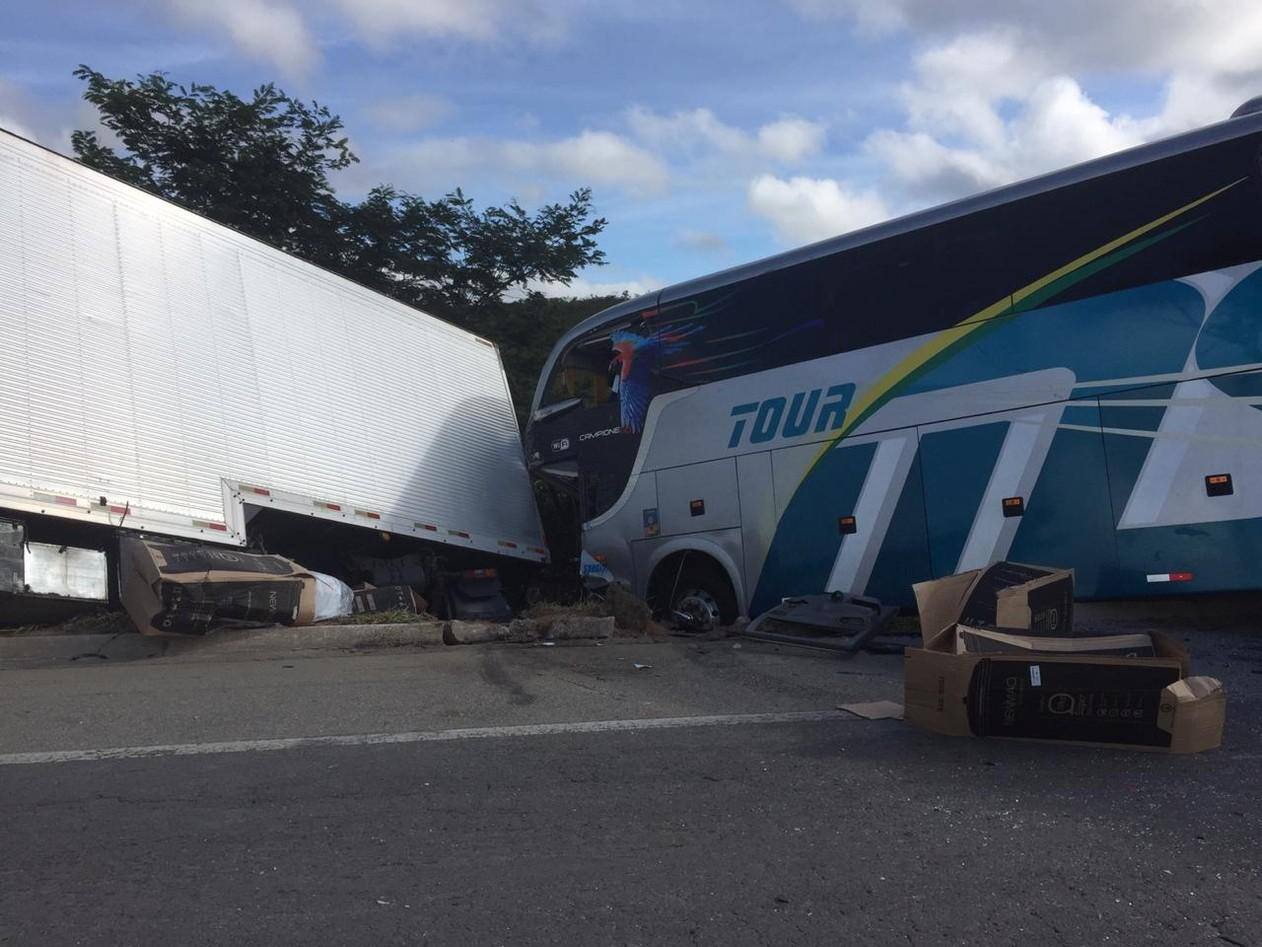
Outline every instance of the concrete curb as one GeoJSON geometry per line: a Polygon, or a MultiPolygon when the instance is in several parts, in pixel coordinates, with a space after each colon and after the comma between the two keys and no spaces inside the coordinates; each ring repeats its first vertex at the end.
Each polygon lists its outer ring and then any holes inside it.
{"type": "Polygon", "coordinates": [[[350,625],[280,626],[258,629],[216,632],[204,638],[165,638],[131,633],[112,635],[50,635],[0,636],[0,666],[7,663],[75,661],[126,661],[196,654],[282,654],[301,651],[379,650],[393,648],[550,640],[607,639],[615,633],[615,619],[578,616],[541,623],[520,618],[508,624],[457,621],[378,625],[350,625]]]}
{"type": "Polygon", "coordinates": [[[614,617],[579,617],[556,619],[549,622],[540,622],[527,619],[517,619],[508,624],[499,624],[459,621],[448,622],[444,629],[444,643],[451,645],[473,644],[502,641],[520,643],[541,640],[607,639],[613,636],[616,627],[614,617]]]}
{"type": "Polygon", "coordinates": [[[443,625],[443,642],[448,645],[453,645],[487,643],[502,640],[507,636],[508,626],[476,622],[452,621],[443,625]]]}

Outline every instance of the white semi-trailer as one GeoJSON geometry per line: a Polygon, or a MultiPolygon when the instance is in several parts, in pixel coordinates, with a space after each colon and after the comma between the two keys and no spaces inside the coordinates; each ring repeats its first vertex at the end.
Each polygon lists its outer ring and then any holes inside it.
{"type": "Polygon", "coordinates": [[[0,131],[0,510],[239,546],[249,542],[251,518],[266,509],[525,560],[544,561],[547,555],[503,368],[494,344],[13,135],[0,131]]]}

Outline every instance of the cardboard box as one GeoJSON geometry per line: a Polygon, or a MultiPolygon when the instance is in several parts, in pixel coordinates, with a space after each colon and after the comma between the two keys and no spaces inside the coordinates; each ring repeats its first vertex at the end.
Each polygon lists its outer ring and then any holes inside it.
{"type": "Polygon", "coordinates": [[[317,582],[313,576],[286,558],[188,542],[127,539],[120,543],[121,598],[128,615],[141,633],[152,635],[203,635],[216,628],[284,624],[309,624],[314,619],[317,582]]]}
{"type": "Polygon", "coordinates": [[[1144,633],[1097,636],[1076,636],[1054,637],[970,627],[962,624],[956,624],[956,653],[1018,653],[1104,655],[1132,657],[1156,657],[1151,635],[1144,633]]]}
{"type": "Polygon", "coordinates": [[[24,527],[21,523],[0,519],[0,594],[8,593],[17,594],[25,591],[24,549],[25,545],[24,527]]]}
{"type": "Polygon", "coordinates": [[[1168,636],[1152,633],[1158,658],[958,654],[922,649],[908,649],[905,658],[905,719],[927,730],[951,736],[984,736],[1045,740],[1190,753],[1220,746],[1225,715],[1225,693],[1217,679],[1187,676],[1187,654],[1168,636]]]}
{"type": "Polygon", "coordinates": [[[913,585],[922,627],[938,632],[958,623],[974,626],[1021,630],[1028,634],[1061,636],[1073,634],[1073,607],[1074,579],[1072,570],[1002,561],[987,567],[913,585]]]}
{"type": "Polygon", "coordinates": [[[1194,676],[1185,678],[1165,688],[1158,721],[1159,726],[1172,734],[1172,741],[1168,749],[1176,753],[1192,753],[1221,746],[1225,717],[1225,692],[1220,681],[1209,676],[1194,676]]]}
{"type": "Polygon", "coordinates": [[[400,611],[416,614],[424,610],[426,604],[411,587],[404,585],[393,585],[381,587],[369,587],[353,591],[353,613],[366,613],[400,611]]]}
{"type": "Polygon", "coordinates": [[[1151,631],[1152,657],[1074,653],[1034,653],[1014,647],[1011,652],[963,652],[959,647],[959,631],[969,632],[964,616],[995,616],[995,623],[1027,621],[1033,626],[1021,635],[1037,648],[1040,629],[1059,628],[1058,647],[1073,641],[1061,616],[1071,614],[1072,572],[1003,563],[1003,570],[979,570],[915,586],[921,613],[922,647],[905,651],[905,719],[932,732],[955,736],[981,736],[1066,742],[1189,753],[1220,746],[1225,713],[1225,697],[1221,684],[1212,678],[1190,678],[1190,657],[1178,641],[1165,634],[1151,631]],[[1026,570],[1042,570],[1042,575],[1029,575],[1026,570]]]}

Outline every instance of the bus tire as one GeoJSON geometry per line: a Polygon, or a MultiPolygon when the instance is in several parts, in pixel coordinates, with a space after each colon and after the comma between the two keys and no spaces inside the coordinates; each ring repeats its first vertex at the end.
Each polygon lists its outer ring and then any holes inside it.
{"type": "Polygon", "coordinates": [[[718,562],[703,553],[691,552],[668,558],[658,568],[654,583],[659,594],[654,596],[656,601],[665,603],[664,611],[668,620],[674,618],[677,612],[691,617],[689,624],[701,631],[734,624],[739,612],[735,591],[726,572],[718,562]]]}

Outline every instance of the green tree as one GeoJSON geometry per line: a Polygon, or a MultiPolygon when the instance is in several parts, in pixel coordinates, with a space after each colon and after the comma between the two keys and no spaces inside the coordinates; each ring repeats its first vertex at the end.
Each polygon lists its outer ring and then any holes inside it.
{"type": "Polygon", "coordinates": [[[596,296],[585,298],[548,298],[536,293],[523,299],[503,304],[482,314],[483,320],[474,329],[482,334],[495,339],[501,351],[510,388],[520,421],[524,427],[539,376],[555,342],[567,331],[587,317],[621,301],[626,296],[596,296]]]}
{"type": "Polygon", "coordinates": [[[249,100],[203,85],[178,86],[158,72],[133,81],[109,79],[83,65],[74,74],[86,82],[84,97],[99,110],[101,123],[116,135],[126,151],[121,155],[100,142],[94,132],[76,130],[70,139],[76,154],[83,163],[152,192],[320,265],[337,265],[340,226],[347,210],[335,197],[328,175],[358,160],[349,150],[340,119],[314,103],[308,107],[269,85],[258,88],[249,100]]]}
{"type": "Polygon", "coordinates": [[[479,211],[460,189],[432,202],[382,185],[372,190],[361,203],[347,208],[344,232],[342,271],[400,299],[494,333],[494,326],[486,326],[488,313],[504,313],[500,303],[511,289],[524,290],[532,281],[568,282],[583,266],[605,262],[595,240],[606,224],[604,219],[589,220],[592,193],[586,188],[575,191],[567,203],[546,205],[531,216],[515,200],[504,207],[493,207],[479,211]]]}
{"type": "MultiPolygon", "coordinates": [[[[403,301],[495,338],[520,336],[531,331],[514,320],[533,318],[539,304],[517,307],[503,303],[506,292],[524,290],[536,280],[567,282],[584,266],[601,264],[606,260],[596,241],[607,221],[592,217],[590,189],[577,189],[566,202],[546,205],[531,215],[516,202],[480,210],[459,189],[433,201],[382,184],[357,203],[339,200],[328,177],[359,160],[349,149],[341,119],[319,104],[298,101],[269,83],[246,98],[203,84],[178,85],[159,72],[131,80],[110,78],[82,65],[74,74],[86,83],[84,98],[98,109],[101,123],[118,137],[122,153],[101,142],[93,131],[75,131],[71,141],[76,154],[85,164],[150,191],[403,301]]],[[[520,378],[527,366],[511,363],[516,353],[533,347],[514,343],[503,347],[511,376],[520,378]]]]}

